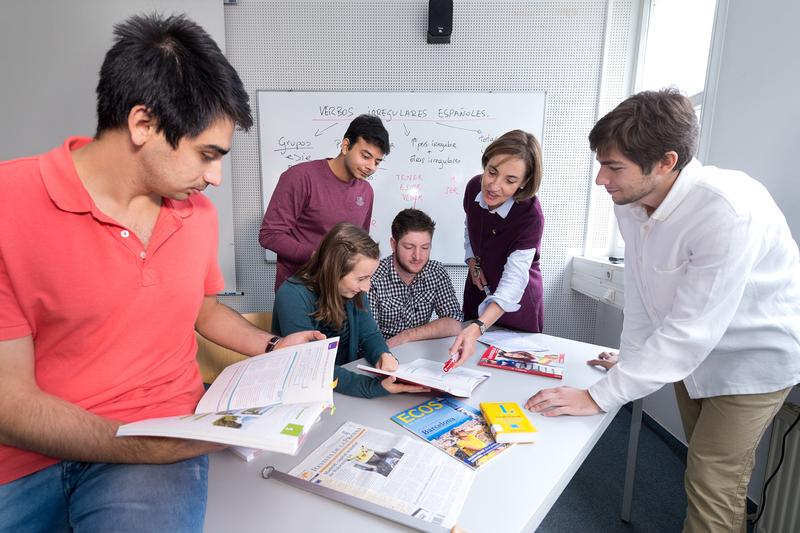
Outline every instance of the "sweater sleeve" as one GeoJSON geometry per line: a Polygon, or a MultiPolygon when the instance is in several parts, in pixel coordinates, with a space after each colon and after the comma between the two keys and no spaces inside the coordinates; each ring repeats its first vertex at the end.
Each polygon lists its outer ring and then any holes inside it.
{"type": "Polygon", "coordinates": [[[316,307],[311,291],[303,285],[292,278],[283,283],[276,294],[273,313],[272,331],[279,335],[284,336],[301,331],[315,330],[320,327],[311,316],[316,307]]]}
{"type": "MultiPolygon", "coordinates": [[[[370,305],[367,295],[361,294],[361,301],[363,308],[359,309],[353,306],[353,323],[351,323],[351,332],[357,335],[358,348],[351,346],[351,349],[361,349],[366,360],[372,365],[376,364],[381,354],[389,350],[370,312],[370,305]]],[[[337,367],[335,376],[339,379],[336,391],[347,395],[368,398],[383,396],[390,394],[381,384],[381,379],[352,372],[344,368],[337,367]]]]}
{"type": "Polygon", "coordinates": [[[361,310],[356,308],[355,313],[355,317],[358,322],[358,339],[359,347],[365,358],[370,364],[375,365],[383,353],[390,352],[389,348],[374,319],[370,311],[369,297],[363,293],[360,295],[362,306],[361,310]]]}
{"type": "Polygon", "coordinates": [[[298,171],[291,168],[282,174],[268,204],[259,232],[259,241],[262,247],[274,251],[279,255],[297,263],[303,263],[313,254],[314,248],[299,241],[294,235],[292,231],[305,207],[310,194],[308,190],[308,176],[304,174],[297,175],[298,171]]]}
{"type": "MultiPolygon", "coordinates": [[[[318,329],[318,325],[311,315],[317,307],[311,292],[305,286],[291,279],[281,285],[276,295],[273,313],[273,331],[282,336],[301,331],[318,329]]],[[[381,384],[379,379],[356,373],[336,365],[334,372],[334,378],[338,381],[335,391],[346,395],[367,398],[389,395],[389,393],[381,384]]]]}
{"type": "Polygon", "coordinates": [[[381,379],[356,373],[340,366],[336,366],[334,372],[334,376],[338,381],[335,391],[346,395],[358,397],[369,398],[384,396],[390,394],[381,384],[381,379]]]}

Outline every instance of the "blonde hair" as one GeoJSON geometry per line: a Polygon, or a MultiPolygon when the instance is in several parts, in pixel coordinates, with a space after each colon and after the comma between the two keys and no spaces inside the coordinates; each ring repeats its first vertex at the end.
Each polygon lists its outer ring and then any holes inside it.
{"type": "MultiPolygon", "coordinates": [[[[341,329],[345,320],[344,299],[339,292],[338,282],[353,270],[358,254],[376,260],[380,257],[379,245],[361,228],[350,223],[344,222],[335,225],[324,237],[318,248],[307,263],[300,270],[296,276],[307,288],[318,295],[317,310],[311,315],[314,319],[341,329]]],[[[361,298],[355,298],[356,308],[362,309],[361,298]]]]}

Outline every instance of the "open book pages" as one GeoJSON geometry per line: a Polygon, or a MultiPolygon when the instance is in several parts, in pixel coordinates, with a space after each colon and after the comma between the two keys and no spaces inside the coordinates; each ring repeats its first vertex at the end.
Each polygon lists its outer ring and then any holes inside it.
{"type": "Polygon", "coordinates": [[[409,363],[400,364],[397,370],[390,372],[364,365],[358,365],[358,368],[364,371],[385,376],[395,376],[398,381],[425,386],[433,390],[450,394],[455,396],[467,398],[471,396],[472,391],[481,383],[490,377],[490,373],[461,367],[445,372],[443,370],[443,363],[425,359],[417,359],[409,363]]]}
{"type": "Polygon", "coordinates": [[[535,352],[548,350],[548,348],[541,343],[545,340],[544,335],[493,328],[477,339],[481,343],[492,346],[495,346],[505,351],[524,351],[535,352]]]}
{"type": "Polygon", "coordinates": [[[243,448],[234,451],[248,461],[256,453],[245,448],[295,454],[305,436],[324,410],[333,405],[333,374],[338,337],[290,347],[268,354],[263,354],[231,365],[220,374],[198,404],[195,414],[143,420],[118,427],[117,436],[156,436],[182,438],[222,443],[243,448]]]}
{"type": "Polygon", "coordinates": [[[478,469],[508,449],[512,444],[501,444],[496,442],[481,412],[473,407],[452,398],[438,397],[397,413],[391,419],[470,468],[478,469]]]}
{"type": "Polygon", "coordinates": [[[424,444],[407,437],[359,425],[352,422],[345,422],[338,431],[288,473],[312,483],[324,486],[428,522],[451,528],[460,514],[474,478],[474,472],[464,468],[424,444]]]}

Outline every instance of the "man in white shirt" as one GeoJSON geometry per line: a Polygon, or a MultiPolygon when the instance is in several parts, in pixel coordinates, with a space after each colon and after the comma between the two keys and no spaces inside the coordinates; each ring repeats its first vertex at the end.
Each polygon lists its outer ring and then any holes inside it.
{"type": "Polygon", "coordinates": [[[793,385],[800,382],[800,264],[797,248],[784,217],[765,188],[745,173],[702,166],[693,156],[696,150],[698,125],[690,100],[673,90],[635,94],[600,120],[588,136],[601,167],[595,182],[604,186],[614,202],[619,227],[626,244],[624,321],[619,356],[604,353],[587,363],[608,368],[608,375],[587,390],[564,387],[543,390],[528,399],[527,407],[546,416],[594,414],[647,395],[672,382],[674,387],[689,448],[685,481],[688,505],[684,531],[744,531],[746,526],[745,499],[756,446],[793,385]]]}

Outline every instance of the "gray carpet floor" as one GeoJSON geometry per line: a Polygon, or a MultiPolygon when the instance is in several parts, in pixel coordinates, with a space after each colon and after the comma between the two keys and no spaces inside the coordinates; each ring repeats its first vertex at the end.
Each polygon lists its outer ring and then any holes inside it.
{"type": "Polygon", "coordinates": [[[665,533],[681,531],[686,508],[686,500],[683,488],[683,474],[685,466],[685,450],[674,449],[663,439],[646,425],[642,425],[630,524],[620,520],[630,417],[630,412],[623,407],[613,421],[537,530],[538,533],[611,533],[615,532],[638,533],[665,533]]]}

